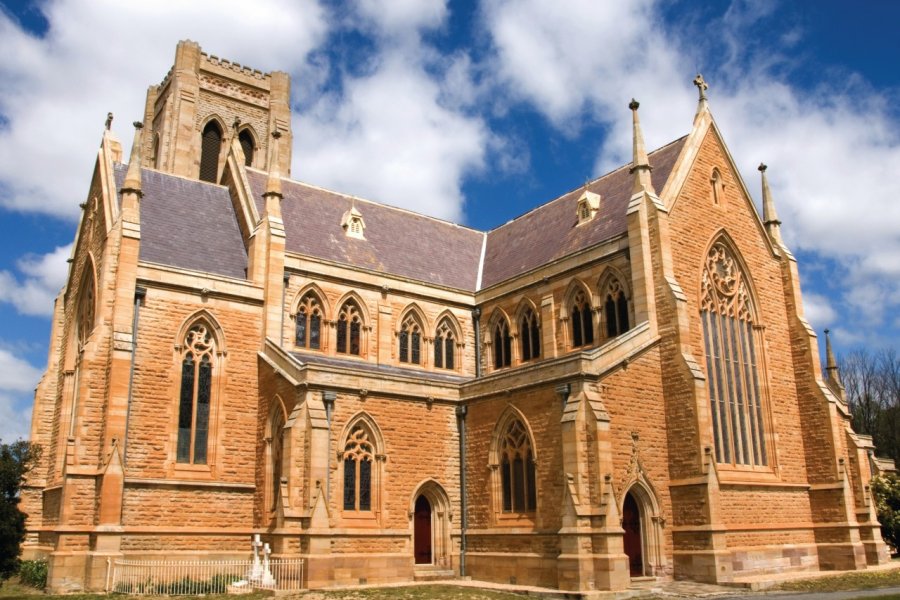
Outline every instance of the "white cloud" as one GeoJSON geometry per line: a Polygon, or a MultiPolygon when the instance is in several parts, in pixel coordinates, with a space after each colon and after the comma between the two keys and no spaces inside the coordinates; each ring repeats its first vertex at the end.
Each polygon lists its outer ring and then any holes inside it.
{"type": "Polygon", "coordinates": [[[0,269],[0,302],[7,302],[13,305],[20,314],[50,316],[52,312],[55,298],[65,283],[68,272],[67,260],[71,253],[71,244],[57,248],[45,255],[26,255],[17,261],[18,270],[25,276],[21,281],[11,272],[0,269]]]}
{"type": "Polygon", "coordinates": [[[806,318],[810,323],[814,330],[819,331],[831,325],[837,319],[837,314],[827,297],[811,292],[805,292],[803,296],[804,314],[806,318]]]}
{"type": "Polygon", "coordinates": [[[30,403],[17,398],[15,396],[0,392],[0,441],[8,443],[20,438],[24,439],[28,439],[30,435],[31,409],[30,403]]]}
{"type": "Polygon", "coordinates": [[[41,375],[41,371],[24,360],[19,358],[7,349],[0,348],[0,391],[7,392],[28,392],[33,391],[41,375]]]}
{"type": "Polygon", "coordinates": [[[434,28],[442,24],[447,14],[446,0],[357,0],[356,4],[360,16],[374,25],[383,34],[394,38],[417,34],[420,30],[434,28]]]}
{"type": "Polygon", "coordinates": [[[41,370],[34,367],[26,361],[15,356],[10,350],[0,347],[0,440],[10,442],[20,438],[27,439],[30,431],[31,406],[30,397],[41,375],[41,370]]]}
{"type": "Polygon", "coordinates": [[[42,212],[74,219],[78,204],[85,198],[106,112],[111,111],[117,116],[113,128],[125,132],[126,146],[131,137],[128,123],[142,118],[146,87],[161,80],[171,66],[177,40],[190,38],[199,41],[205,51],[265,70],[284,70],[301,79],[308,69],[306,56],[323,41],[326,30],[324,10],[313,0],[265,0],[248,5],[238,0],[119,2],[115,0],[58,0],[41,4],[50,26],[44,39],[27,35],[0,10],[0,81],[0,114],[9,123],[0,129],[0,205],[18,210],[42,212]]]}

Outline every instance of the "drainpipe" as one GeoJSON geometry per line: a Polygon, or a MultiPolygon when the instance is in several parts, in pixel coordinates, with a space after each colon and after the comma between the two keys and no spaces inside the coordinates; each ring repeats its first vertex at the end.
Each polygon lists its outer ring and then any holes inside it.
{"type": "Polygon", "coordinates": [[[466,474],[466,423],[467,405],[460,405],[456,407],[456,415],[458,419],[459,437],[460,471],[461,521],[460,564],[460,577],[466,577],[466,563],[467,539],[466,535],[467,529],[467,497],[466,474]]]}
{"type": "Polygon", "coordinates": [[[475,307],[472,312],[473,325],[475,334],[475,355],[476,377],[481,377],[482,373],[482,365],[481,361],[482,353],[481,342],[480,321],[481,311],[479,307],[475,307]]]}
{"type": "Polygon", "coordinates": [[[284,326],[285,304],[287,288],[291,277],[287,274],[284,274],[282,292],[281,315],[281,320],[280,329],[278,337],[278,347],[284,347],[284,326]]]}
{"type": "Polygon", "coordinates": [[[127,453],[128,449],[127,442],[130,412],[132,402],[134,371],[135,373],[135,358],[137,347],[137,338],[140,307],[146,295],[146,288],[136,287],[134,298],[134,309],[132,329],[132,354],[130,362],[130,368],[128,390],[126,414],[125,429],[123,436],[123,470],[127,465],[127,453]]]}
{"type": "Polygon", "coordinates": [[[327,425],[327,448],[326,455],[327,459],[326,486],[326,503],[330,502],[330,485],[331,439],[331,432],[332,418],[336,393],[332,391],[321,391],[322,400],[325,406],[327,425]]]}

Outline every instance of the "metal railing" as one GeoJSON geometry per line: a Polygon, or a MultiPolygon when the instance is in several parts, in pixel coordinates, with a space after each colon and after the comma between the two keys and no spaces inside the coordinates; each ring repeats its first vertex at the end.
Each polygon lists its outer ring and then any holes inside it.
{"type": "Polygon", "coordinates": [[[249,593],[257,589],[282,591],[303,589],[304,559],[277,559],[262,561],[252,560],[191,560],[116,560],[113,566],[111,583],[107,591],[138,595],[165,595],[234,594],[249,593]]]}

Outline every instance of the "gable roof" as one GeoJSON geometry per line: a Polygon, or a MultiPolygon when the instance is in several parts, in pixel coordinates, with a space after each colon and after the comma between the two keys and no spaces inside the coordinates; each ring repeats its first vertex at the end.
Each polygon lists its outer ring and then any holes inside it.
{"type": "MultiPolygon", "coordinates": [[[[469,228],[397,208],[353,198],[292,180],[282,180],[282,215],[285,227],[287,251],[334,262],[377,271],[451,288],[474,291],[483,242],[483,233],[469,228]],[[343,214],[355,204],[366,223],[365,240],[347,236],[341,226],[343,214]]],[[[247,168],[248,180],[261,215],[264,208],[262,195],[265,191],[267,174],[247,168]]]]}
{"type": "MultiPolygon", "coordinates": [[[[487,236],[482,287],[486,288],[534,269],[557,259],[626,233],[627,229],[626,212],[632,193],[633,179],[629,163],[587,184],[586,189],[601,196],[599,213],[590,221],[577,227],[576,203],[586,187],[580,187],[513,220],[489,232],[487,236]]],[[[684,136],[654,151],[648,156],[652,167],[652,181],[655,189],[662,190],[688,136],[684,136]]]]}
{"type": "MultiPolygon", "coordinates": [[[[167,174],[142,167],[141,176],[143,195],[140,202],[141,236],[139,260],[159,264],[242,279],[246,278],[247,255],[228,189],[226,187],[167,174]]],[[[128,165],[116,163],[114,169],[117,190],[121,190],[128,165]]],[[[121,194],[117,192],[121,203],[121,194]]]]}

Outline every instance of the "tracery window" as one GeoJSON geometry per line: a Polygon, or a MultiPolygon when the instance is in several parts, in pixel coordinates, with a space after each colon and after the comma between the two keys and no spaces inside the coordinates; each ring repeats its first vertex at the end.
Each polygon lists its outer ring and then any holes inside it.
{"type": "Polygon", "coordinates": [[[367,431],[362,425],[356,425],[351,431],[344,447],[343,458],[344,480],[344,498],[343,507],[345,511],[370,511],[372,506],[372,478],[374,455],[374,450],[367,431]]]}
{"type": "Polygon", "coordinates": [[[252,166],[252,163],[254,155],[254,147],[253,138],[248,129],[245,129],[239,133],[238,140],[242,149],[245,159],[245,166],[252,166]]]}
{"type": "Polygon", "coordinates": [[[222,131],[216,121],[212,120],[207,124],[202,133],[200,166],[199,179],[202,181],[217,183],[218,169],[218,163],[222,140],[222,131]]]}
{"type": "Polygon", "coordinates": [[[717,462],[736,465],[767,466],[764,418],[757,359],[758,349],[754,334],[754,316],[753,305],[745,275],[736,259],[727,246],[720,242],[714,244],[707,257],[702,277],[701,317],[706,358],[710,404],[717,462]]]}
{"type": "Polygon", "coordinates": [[[341,308],[338,318],[337,325],[337,352],[347,354],[360,355],[361,351],[361,340],[362,319],[360,309],[356,302],[352,300],[348,300],[341,308]]]}
{"type": "Polygon", "coordinates": [[[572,346],[577,347],[589,345],[593,344],[594,339],[593,324],[590,303],[586,292],[580,289],[573,294],[572,302],[571,315],[570,315],[572,335],[572,346]]]}
{"type": "Polygon", "coordinates": [[[279,407],[274,410],[271,425],[271,440],[270,444],[272,472],[270,493],[271,495],[270,510],[274,510],[277,506],[277,502],[280,494],[280,488],[284,462],[283,458],[284,450],[283,438],[285,423],[284,411],[279,407]]]}
{"type": "Polygon", "coordinates": [[[206,464],[207,458],[210,406],[216,345],[211,329],[206,323],[200,322],[193,325],[188,331],[184,339],[179,405],[178,430],[176,460],[181,463],[206,464]]]}
{"type": "Polygon", "coordinates": [[[629,321],[629,316],[628,303],[625,292],[620,282],[617,278],[611,278],[606,286],[605,293],[604,312],[604,316],[606,323],[606,334],[609,339],[625,332],[630,328],[629,321]]]}
{"type": "Polygon", "coordinates": [[[82,281],[82,288],[77,310],[77,349],[80,354],[88,338],[94,327],[95,315],[95,286],[93,274],[88,270],[82,281]]]}
{"type": "Polygon", "coordinates": [[[511,351],[512,347],[508,324],[505,318],[499,318],[494,327],[493,339],[494,359],[494,367],[498,369],[511,366],[511,351]]]}
{"type": "Polygon", "coordinates": [[[541,353],[540,346],[540,328],[537,317],[534,310],[529,307],[522,314],[519,324],[519,331],[521,358],[523,362],[539,358],[541,353]]]}
{"type": "Polygon", "coordinates": [[[322,348],[322,325],[323,315],[322,306],[317,296],[311,291],[306,293],[300,301],[295,318],[296,323],[295,336],[295,346],[318,350],[322,348]]]}
{"type": "Polygon", "coordinates": [[[421,364],[421,326],[414,316],[410,314],[406,317],[401,326],[399,337],[399,360],[404,363],[421,364]]]}
{"type": "Polygon", "coordinates": [[[532,445],[527,430],[521,420],[515,418],[507,426],[502,434],[499,446],[502,502],[502,512],[533,512],[536,507],[536,495],[535,468],[532,445]]]}
{"type": "Polygon", "coordinates": [[[454,354],[456,341],[454,331],[449,321],[445,318],[440,323],[436,331],[434,342],[434,366],[438,368],[455,369],[455,358],[454,354]]]}

